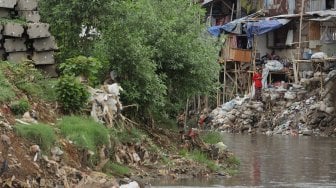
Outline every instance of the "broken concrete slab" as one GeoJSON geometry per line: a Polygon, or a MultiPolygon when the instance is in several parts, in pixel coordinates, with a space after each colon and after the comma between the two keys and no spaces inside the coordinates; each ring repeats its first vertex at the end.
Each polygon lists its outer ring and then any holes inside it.
{"type": "Polygon", "coordinates": [[[18,63],[23,62],[28,60],[28,55],[30,55],[26,53],[28,52],[11,52],[13,53],[9,53],[7,59],[10,62],[18,63]]]}
{"type": "Polygon", "coordinates": [[[29,23],[27,29],[27,33],[30,39],[41,38],[50,37],[51,35],[49,31],[49,24],[45,23],[29,23]]]}
{"type": "Polygon", "coordinates": [[[36,51],[42,51],[57,50],[58,48],[54,37],[52,35],[51,37],[43,38],[34,39],[33,46],[36,51]]]}
{"type": "Polygon", "coordinates": [[[37,0],[17,0],[17,7],[16,5],[15,10],[25,10],[29,11],[36,10],[38,5],[38,4],[37,0]]]}
{"type": "Polygon", "coordinates": [[[0,8],[0,18],[6,18],[10,17],[10,9],[2,8],[0,8]]]}
{"type": "Polygon", "coordinates": [[[27,48],[25,42],[27,41],[23,38],[18,38],[16,39],[5,39],[4,46],[5,51],[8,52],[14,52],[27,51],[27,48]]]}
{"type": "Polygon", "coordinates": [[[22,37],[22,35],[24,31],[24,29],[22,25],[18,23],[14,23],[15,22],[11,23],[7,23],[3,25],[3,30],[2,34],[6,36],[17,37],[22,37]]]}
{"type": "Polygon", "coordinates": [[[34,64],[37,65],[50,64],[54,64],[55,62],[54,55],[54,51],[45,51],[41,52],[34,52],[32,58],[34,64]]]}
{"type": "Polygon", "coordinates": [[[16,6],[17,0],[0,0],[0,7],[3,8],[14,8],[15,4],[16,6]]]}
{"type": "Polygon", "coordinates": [[[39,15],[38,11],[18,11],[18,15],[23,18],[28,22],[31,22],[36,23],[40,21],[40,13],[39,15]]]}

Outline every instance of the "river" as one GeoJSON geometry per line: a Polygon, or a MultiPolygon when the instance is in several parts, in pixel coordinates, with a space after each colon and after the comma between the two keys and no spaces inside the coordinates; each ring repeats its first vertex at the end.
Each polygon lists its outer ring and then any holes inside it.
{"type": "Polygon", "coordinates": [[[162,180],[153,184],[152,187],[168,188],[169,187],[233,187],[237,188],[254,187],[271,187],[306,188],[306,187],[313,188],[320,187],[327,188],[336,187],[336,138],[299,136],[285,136],[279,135],[269,136],[261,135],[223,134],[223,141],[241,162],[238,173],[231,177],[227,177],[211,179],[192,179],[175,181],[169,180],[162,180]]]}

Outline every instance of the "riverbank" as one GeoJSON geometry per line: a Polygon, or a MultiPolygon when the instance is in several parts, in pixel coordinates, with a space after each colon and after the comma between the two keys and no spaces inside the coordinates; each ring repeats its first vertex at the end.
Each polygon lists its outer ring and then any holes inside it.
{"type": "Polygon", "coordinates": [[[312,80],[303,80],[302,84],[279,85],[273,88],[268,88],[263,90],[263,101],[256,101],[247,96],[243,97],[238,97],[226,103],[212,111],[210,115],[212,121],[208,126],[214,130],[227,132],[242,133],[246,132],[253,133],[257,132],[269,135],[278,134],[288,135],[289,134],[295,136],[301,134],[303,135],[336,136],[336,122],[335,109],[336,93],[333,88],[335,81],[335,70],[324,77],[324,86],[322,89],[320,83],[321,79],[312,78],[312,80]]]}

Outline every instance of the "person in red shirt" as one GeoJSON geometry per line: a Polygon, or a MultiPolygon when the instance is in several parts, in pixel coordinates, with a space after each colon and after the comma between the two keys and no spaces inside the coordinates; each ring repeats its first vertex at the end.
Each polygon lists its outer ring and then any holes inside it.
{"type": "Polygon", "coordinates": [[[252,80],[254,81],[255,91],[255,99],[259,101],[263,100],[262,99],[261,95],[262,89],[262,76],[261,69],[259,68],[257,68],[253,75],[252,80]]]}

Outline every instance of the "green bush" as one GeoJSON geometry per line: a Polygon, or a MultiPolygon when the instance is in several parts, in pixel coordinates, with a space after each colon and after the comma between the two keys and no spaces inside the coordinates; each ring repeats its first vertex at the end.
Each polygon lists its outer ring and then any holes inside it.
{"type": "Polygon", "coordinates": [[[16,101],[11,104],[10,108],[12,112],[16,115],[21,115],[28,111],[30,108],[29,102],[25,99],[21,99],[18,101],[16,101]]]}
{"type": "Polygon", "coordinates": [[[91,57],[80,56],[76,57],[67,59],[64,63],[60,64],[59,68],[62,72],[63,75],[71,75],[78,76],[82,75],[88,79],[89,85],[93,86],[97,84],[98,82],[97,75],[98,77],[99,72],[102,67],[102,63],[96,59],[91,57]]]}
{"type": "Polygon", "coordinates": [[[7,102],[15,98],[15,93],[13,89],[11,84],[8,81],[5,76],[2,69],[1,71],[0,69],[0,89],[1,87],[0,94],[0,102],[7,102]]]}
{"type": "Polygon", "coordinates": [[[212,131],[214,132],[207,132],[206,134],[202,135],[201,134],[201,138],[205,143],[212,144],[217,144],[217,143],[222,141],[222,135],[218,132],[212,131]]]}
{"type": "Polygon", "coordinates": [[[103,168],[103,172],[106,173],[114,175],[122,176],[129,175],[130,173],[130,169],[127,167],[120,164],[114,163],[113,163],[109,161],[103,168]]]}
{"type": "Polygon", "coordinates": [[[87,117],[77,116],[66,116],[59,122],[59,126],[61,130],[61,133],[67,138],[73,141],[78,147],[91,150],[92,151],[96,152],[98,146],[107,145],[109,142],[109,136],[107,128],[103,125],[94,121],[93,119],[87,117]]]}
{"type": "Polygon", "coordinates": [[[56,83],[56,79],[42,79],[44,80],[39,80],[35,82],[26,82],[18,84],[17,85],[18,88],[26,93],[27,95],[38,98],[48,101],[56,101],[57,99],[55,88],[57,81],[56,83]]]}
{"type": "Polygon", "coordinates": [[[56,136],[54,131],[52,127],[49,126],[44,124],[40,124],[28,125],[19,124],[14,127],[15,131],[18,135],[23,137],[33,142],[41,147],[41,149],[46,151],[50,149],[56,140],[56,136]]]}
{"type": "Polygon", "coordinates": [[[56,86],[57,99],[61,104],[64,111],[68,113],[73,113],[81,111],[85,106],[89,97],[89,94],[84,85],[79,82],[75,77],[66,75],[62,77],[61,77],[56,86]]]}

